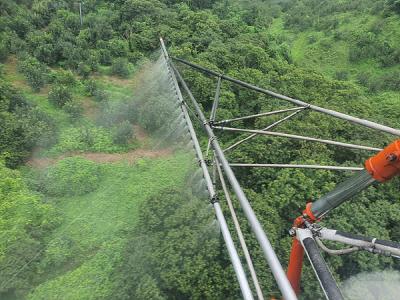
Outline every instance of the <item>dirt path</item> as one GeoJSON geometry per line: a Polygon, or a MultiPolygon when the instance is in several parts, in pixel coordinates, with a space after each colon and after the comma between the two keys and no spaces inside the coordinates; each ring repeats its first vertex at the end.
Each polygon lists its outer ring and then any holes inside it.
{"type": "Polygon", "coordinates": [[[156,158],[169,156],[173,151],[170,149],[153,150],[145,149],[137,149],[129,152],[123,153],[98,153],[88,152],[84,153],[76,152],[72,152],[64,154],[56,158],[31,158],[27,163],[27,165],[37,168],[45,168],[67,157],[78,156],[99,163],[113,163],[121,161],[125,161],[132,165],[136,161],[141,158],[156,158]]]}

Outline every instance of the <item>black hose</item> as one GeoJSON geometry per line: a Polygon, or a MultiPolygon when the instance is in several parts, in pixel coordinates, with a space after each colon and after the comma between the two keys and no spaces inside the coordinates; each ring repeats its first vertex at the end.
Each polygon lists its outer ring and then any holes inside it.
{"type": "Polygon", "coordinates": [[[314,239],[310,237],[306,237],[303,241],[303,245],[308,257],[319,280],[323,289],[328,300],[342,300],[344,299],[337,285],[335,280],[332,275],[319,251],[318,247],[314,239]]]}

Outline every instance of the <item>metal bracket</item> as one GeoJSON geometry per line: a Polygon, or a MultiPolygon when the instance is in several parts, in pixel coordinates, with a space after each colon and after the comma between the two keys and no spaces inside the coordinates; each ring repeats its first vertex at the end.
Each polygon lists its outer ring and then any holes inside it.
{"type": "Polygon", "coordinates": [[[205,159],[204,161],[207,166],[212,166],[213,164],[211,159],[205,159]]]}
{"type": "Polygon", "coordinates": [[[217,195],[215,194],[211,197],[210,202],[211,204],[215,204],[215,203],[219,202],[219,199],[217,195]]]}

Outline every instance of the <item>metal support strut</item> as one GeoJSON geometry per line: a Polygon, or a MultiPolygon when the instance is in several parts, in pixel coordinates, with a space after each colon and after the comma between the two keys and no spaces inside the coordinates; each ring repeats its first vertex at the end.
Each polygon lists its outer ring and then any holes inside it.
{"type": "Polygon", "coordinates": [[[206,119],[198,103],[193,96],[190,90],[180,74],[172,64],[171,65],[184,89],[188,95],[197,113],[208,136],[212,141],[211,145],[236,195],[256,237],[260,245],[274,277],[280,289],[285,300],[296,299],[297,298],[292,288],[276,254],[268,238],[256,216],[248,200],[227,161],[209,123],[206,119]]]}
{"type": "MultiPolygon", "coordinates": [[[[220,205],[217,200],[212,180],[202,154],[200,146],[187,110],[185,105],[180,105],[184,114],[194,146],[196,154],[200,163],[210,196],[210,201],[213,205],[228,252],[241,289],[243,298],[247,300],[252,300],[254,299],[249,285],[247,280],[246,275],[237,252],[220,205]]],[[[173,79],[174,87],[177,93],[178,101],[182,102],[184,101],[175,76],[173,72],[169,69],[170,76],[173,79]]],[[[162,39],[160,39],[164,57],[168,68],[169,68],[168,63],[169,58],[162,39]]]]}
{"type": "Polygon", "coordinates": [[[223,79],[234,83],[247,88],[282,100],[287,101],[299,106],[303,107],[307,107],[314,111],[316,111],[325,114],[357,124],[366,127],[392,134],[396,136],[400,136],[400,130],[396,129],[383,125],[370,121],[351,116],[346,114],[327,109],[314,105],[307,103],[303,101],[286,96],[266,89],[261,88],[249,83],[224,75],[193,63],[184,60],[176,57],[171,58],[191,67],[211,75],[215,76],[219,76],[223,79]]]}
{"type": "MultiPolygon", "coordinates": [[[[400,130],[307,103],[230,77],[178,58],[173,59],[193,68],[214,76],[218,77],[217,88],[211,113],[210,120],[206,119],[199,105],[179,72],[169,60],[164,44],[161,39],[162,48],[171,68],[189,97],[194,108],[195,114],[200,121],[209,139],[207,150],[211,149],[214,153],[218,169],[222,168],[248,220],[285,300],[297,299],[295,294],[300,292],[300,281],[303,258],[305,252],[310,261],[325,294],[328,299],[343,299],[335,281],[318,249],[318,244],[326,251],[335,254],[346,254],[360,249],[374,253],[400,257],[400,245],[392,242],[366,238],[324,229],[315,232],[315,223],[336,207],[340,205],[372,184],[379,182],[384,182],[400,174],[400,140],[395,141],[384,149],[378,148],[279,132],[267,131],[307,109],[327,115],[382,132],[400,136],[400,130]],[[288,275],[286,276],[269,240],[236,178],[231,168],[234,164],[230,165],[224,155],[225,152],[258,135],[266,135],[321,143],[353,149],[373,151],[379,152],[366,161],[363,168],[310,165],[266,164],[235,164],[242,167],[288,167],[359,171],[333,190],[316,201],[308,203],[302,215],[295,219],[291,233],[293,239],[292,250],[288,270],[288,275]],[[292,108],[246,116],[215,122],[215,115],[218,104],[221,84],[222,79],[254,91],[295,104],[299,108],[292,108]],[[287,112],[294,111],[293,113],[275,122],[262,130],[255,130],[224,127],[226,123],[287,112]],[[223,152],[216,138],[213,129],[251,134],[226,148],[223,152]],[[321,242],[323,238],[350,244],[353,248],[338,250],[331,250],[325,247],[321,242]]],[[[209,177],[207,168],[202,157],[201,150],[197,142],[196,148],[205,176],[209,177]]],[[[176,78],[172,76],[181,101],[183,101],[176,78]]],[[[210,194],[215,195],[214,187],[210,187],[210,194]]],[[[194,131],[190,130],[193,138],[197,141],[194,131]]],[[[236,253],[236,249],[232,249],[231,258],[233,263],[232,253],[236,253]]],[[[230,239],[226,238],[228,250],[230,239]]],[[[212,181],[206,178],[207,184],[212,181]]]]}

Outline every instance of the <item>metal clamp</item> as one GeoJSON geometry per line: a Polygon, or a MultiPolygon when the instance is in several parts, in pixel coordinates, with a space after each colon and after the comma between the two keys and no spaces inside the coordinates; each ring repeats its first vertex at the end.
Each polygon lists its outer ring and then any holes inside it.
{"type": "Polygon", "coordinates": [[[215,204],[215,203],[219,202],[219,199],[217,195],[215,194],[211,197],[210,202],[211,204],[215,204]]]}

